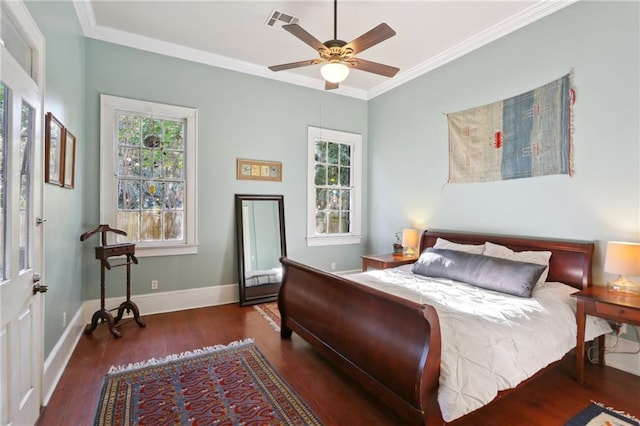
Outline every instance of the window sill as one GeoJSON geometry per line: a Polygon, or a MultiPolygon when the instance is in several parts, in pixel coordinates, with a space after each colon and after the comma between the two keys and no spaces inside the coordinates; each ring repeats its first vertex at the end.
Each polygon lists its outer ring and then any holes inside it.
{"type": "Polygon", "coordinates": [[[361,243],[362,237],[358,235],[339,236],[335,235],[337,236],[309,237],[306,238],[307,244],[308,247],[317,246],[331,246],[342,245],[357,244],[361,243]]]}
{"type": "Polygon", "coordinates": [[[184,245],[167,245],[159,246],[143,245],[139,243],[136,246],[136,257],[148,257],[171,256],[181,255],[198,254],[198,244],[184,245]]]}

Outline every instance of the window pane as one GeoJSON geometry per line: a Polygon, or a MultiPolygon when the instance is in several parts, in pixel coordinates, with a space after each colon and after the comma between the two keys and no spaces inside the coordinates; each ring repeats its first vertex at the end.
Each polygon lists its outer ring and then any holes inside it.
{"type": "Polygon", "coordinates": [[[140,124],[141,122],[140,117],[126,114],[120,114],[118,118],[118,142],[122,145],[127,145],[140,146],[140,124]]]}
{"type": "Polygon", "coordinates": [[[5,190],[7,181],[6,178],[6,139],[8,120],[7,116],[8,112],[6,105],[8,98],[8,89],[5,85],[0,83],[0,279],[5,279],[6,252],[5,250],[6,244],[5,240],[6,232],[6,190],[5,190]]]}
{"type": "Polygon", "coordinates": [[[341,167],[340,170],[340,186],[347,187],[351,186],[350,185],[350,175],[351,171],[350,167],[341,167]]]}
{"type": "Polygon", "coordinates": [[[328,155],[327,162],[330,164],[338,164],[339,162],[339,144],[333,143],[328,143],[328,155]]]}
{"type": "Polygon", "coordinates": [[[321,212],[317,212],[316,215],[316,233],[318,234],[322,234],[326,233],[327,228],[326,217],[325,213],[321,212]]]}
{"type": "Polygon", "coordinates": [[[119,176],[141,176],[141,169],[140,148],[124,148],[120,147],[119,150],[118,159],[117,172],[119,176]]]}
{"type": "Polygon", "coordinates": [[[315,146],[315,161],[320,162],[326,162],[326,156],[327,150],[326,143],[322,141],[316,141],[315,146]]]}
{"type": "Polygon", "coordinates": [[[317,188],[316,191],[316,209],[319,210],[325,210],[327,207],[327,190],[322,188],[317,188]]]}
{"type": "Polygon", "coordinates": [[[328,203],[328,209],[334,210],[338,210],[340,206],[339,199],[339,194],[338,190],[331,190],[327,192],[329,192],[328,203]]]}
{"type": "Polygon", "coordinates": [[[346,233],[350,232],[350,228],[349,213],[347,212],[343,212],[339,214],[339,230],[338,232],[342,233],[346,233]]]}
{"type": "Polygon", "coordinates": [[[164,140],[163,147],[170,149],[182,149],[184,136],[183,137],[184,129],[183,131],[184,123],[177,121],[164,120],[164,140]]]}
{"type": "Polygon", "coordinates": [[[162,151],[155,149],[147,149],[143,148],[141,151],[141,158],[142,170],[141,174],[143,177],[157,179],[162,179],[163,175],[162,170],[162,151]]]}
{"type": "Polygon", "coordinates": [[[127,232],[127,236],[118,236],[118,242],[134,242],[139,241],[139,234],[140,212],[118,212],[117,217],[117,224],[116,228],[127,232]]]}
{"type": "Polygon", "coordinates": [[[328,169],[328,185],[338,185],[338,182],[339,170],[338,166],[330,166],[326,169],[328,169]]]}
{"type": "Polygon", "coordinates": [[[335,212],[330,212],[328,215],[329,218],[328,223],[328,233],[336,234],[340,232],[340,217],[339,213],[335,212]]]}
{"type": "Polygon", "coordinates": [[[161,212],[157,210],[147,211],[146,210],[141,213],[141,241],[160,241],[162,238],[161,229],[161,212]]]}
{"type": "Polygon", "coordinates": [[[0,38],[4,45],[21,67],[34,81],[36,76],[36,71],[33,66],[33,50],[18,28],[3,9],[0,15],[0,38]]]}
{"type": "Polygon", "coordinates": [[[159,148],[161,144],[162,128],[162,120],[155,120],[151,118],[142,118],[142,138],[144,146],[150,148],[159,148]]]}
{"type": "Polygon", "coordinates": [[[316,165],[315,168],[315,185],[320,186],[326,186],[327,184],[327,180],[326,167],[323,165],[316,165]]]}
{"type": "Polygon", "coordinates": [[[183,209],[184,203],[184,186],[182,182],[166,182],[164,186],[165,188],[165,208],[168,210],[179,210],[183,209]]]}
{"type": "Polygon", "coordinates": [[[184,173],[183,166],[184,168],[183,153],[180,151],[170,151],[168,152],[164,152],[164,177],[167,179],[180,179],[184,178],[184,173]]]}
{"type": "Polygon", "coordinates": [[[162,182],[150,181],[143,181],[142,186],[143,193],[143,197],[142,208],[146,210],[149,209],[162,209],[163,205],[164,197],[164,185],[162,182]]]}
{"type": "Polygon", "coordinates": [[[341,144],[340,147],[340,164],[344,166],[350,166],[351,164],[351,148],[349,145],[345,144],[341,144]]]}
{"type": "Polygon", "coordinates": [[[344,210],[350,210],[350,206],[351,202],[350,198],[351,192],[350,190],[341,190],[340,193],[341,205],[341,209],[344,210]]]}
{"type": "Polygon", "coordinates": [[[19,259],[20,263],[20,270],[26,270],[30,265],[30,256],[31,212],[31,186],[32,164],[31,154],[33,142],[34,124],[34,110],[27,104],[23,102],[22,106],[21,123],[20,152],[20,162],[21,166],[20,179],[20,198],[19,202],[20,210],[20,232],[19,237],[20,255],[19,259]]]}
{"type": "Polygon", "coordinates": [[[118,185],[118,210],[136,210],[140,209],[140,202],[141,182],[138,180],[119,180],[118,185]]]}
{"type": "Polygon", "coordinates": [[[181,240],[183,237],[182,233],[183,227],[183,211],[167,211],[164,215],[164,240],[181,240]]]}

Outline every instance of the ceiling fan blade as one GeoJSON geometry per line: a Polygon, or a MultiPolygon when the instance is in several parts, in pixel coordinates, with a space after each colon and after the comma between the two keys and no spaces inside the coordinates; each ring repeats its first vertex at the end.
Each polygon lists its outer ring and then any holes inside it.
{"type": "Polygon", "coordinates": [[[326,49],[326,46],[312,35],[305,30],[300,26],[296,24],[283,25],[282,28],[289,32],[310,46],[315,50],[318,51],[326,49]]]}
{"type": "Polygon", "coordinates": [[[358,58],[352,58],[344,62],[350,66],[356,69],[389,77],[393,77],[399,70],[399,68],[366,60],[358,58]]]}
{"type": "Polygon", "coordinates": [[[385,23],[381,23],[373,29],[348,43],[343,47],[353,49],[353,55],[357,54],[395,35],[395,31],[385,23]]]}
{"type": "Polygon", "coordinates": [[[273,66],[269,66],[268,68],[273,71],[279,71],[313,65],[323,62],[323,59],[315,59],[311,60],[307,60],[273,66]]]}
{"type": "Polygon", "coordinates": [[[336,89],[339,87],[339,83],[334,83],[327,81],[325,81],[325,90],[331,90],[336,89]]]}

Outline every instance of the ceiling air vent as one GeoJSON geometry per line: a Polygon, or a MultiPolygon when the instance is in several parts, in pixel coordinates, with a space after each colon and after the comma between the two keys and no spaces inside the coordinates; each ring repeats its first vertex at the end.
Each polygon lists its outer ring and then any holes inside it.
{"type": "Polygon", "coordinates": [[[270,27],[279,28],[287,24],[297,24],[300,19],[298,18],[276,10],[274,10],[270,15],[265,24],[270,27]]]}

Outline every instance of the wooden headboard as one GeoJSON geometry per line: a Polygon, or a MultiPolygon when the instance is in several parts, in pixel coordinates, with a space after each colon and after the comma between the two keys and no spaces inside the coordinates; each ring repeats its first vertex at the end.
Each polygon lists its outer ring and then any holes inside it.
{"type": "Polygon", "coordinates": [[[581,290],[592,285],[592,258],[595,245],[591,242],[579,241],[569,241],[523,237],[475,234],[450,231],[425,230],[421,238],[420,253],[426,248],[431,247],[435,244],[437,238],[443,238],[452,242],[463,244],[482,244],[487,241],[505,246],[515,251],[551,251],[549,270],[547,281],[561,282],[581,290]]]}

